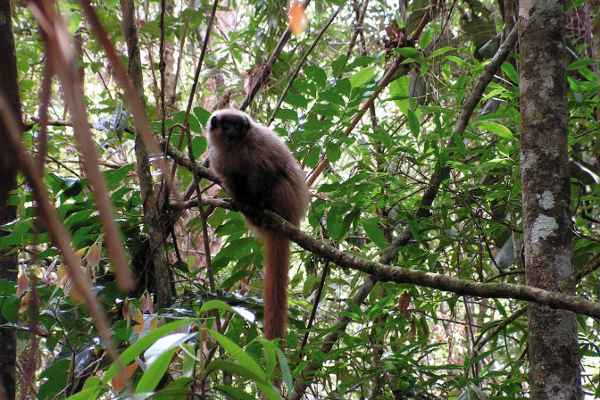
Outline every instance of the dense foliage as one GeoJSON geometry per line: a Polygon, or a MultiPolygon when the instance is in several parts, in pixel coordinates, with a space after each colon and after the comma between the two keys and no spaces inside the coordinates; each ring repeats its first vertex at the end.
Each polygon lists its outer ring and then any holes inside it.
{"type": "MultiPolygon", "coordinates": [[[[34,377],[25,377],[40,398],[116,398],[120,392],[153,393],[156,399],[196,398],[278,398],[277,383],[289,394],[300,381],[309,383],[305,398],[408,398],[513,399],[526,397],[527,345],[526,303],[506,298],[477,298],[409,284],[374,282],[364,273],[343,269],[315,254],[294,246],[289,289],[290,305],[288,334],[283,351],[262,337],[261,245],[246,228],[241,213],[207,205],[179,207],[176,200],[195,198],[195,180],[188,167],[176,167],[174,189],[162,218],[170,233],[158,251],[166,251],[176,292],[174,304],[159,308],[151,294],[157,285],[169,284],[155,279],[153,265],[156,247],[149,239],[135,165],[135,131],[121,87],[114,81],[112,67],[75,0],[57,3],[77,44],[88,114],[118,225],[137,280],[137,289],[126,295],[116,286],[91,185],[82,170],[61,85],[55,83],[49,106],[48,146],[44,179],[50,196],[94,285],[95,293],[108,315],[124,371],[111,361],[43,223],[38,218],[37,205],[23,177],[12,198],[19,218],[5,227],[11,233],[0,238],[0,250],[19,252],[18,282],[0,281],[1,308],[6,327],[18,328],[20,363],[26,364],[33,352],[37,368],[34,377]]],[[[326,161],[324,173],[315,177],[309,214],[300,228],[312,237],[365,259],[380,260],[394,238],[407,237],[386,262],[399,268],[438,273],[477,282],[524,283],[522,258],[521,183],[519,169],[519,59],[515,50],[495,74],[464,130],[457,129],[464,102],[508,33],[498,3],[487,1],[369,1],[361,22],[362,1],[313,1],[307,9],[308,29],[290,38],[247,110],[257,121],[270,126],[285,139],[307,173],[326,161]],[[422,202],[432,177],[446,171],[431,207],[422,202]],[[319,38],[320,32],[339,8],[339,13],[319,38]]],[[[191,108],[186,111],[213,1],[144,1],[135,2],[147,111],[155,135],[201,163],[207,146],[203,128],[215,107],[239,106],[256,82],[287,26],[287,4],[273,0],[220,1],[191,108]]],[[[580,279],[576,294],[598,302],[600,234],[600,134],[598,54],[600,41],[590,42],[582,32],[600,13],[580,0],[569,2],[568,114],[574,246],[573,263],[580,279]]],[[[39,135],[38,109],[45,54],[35,18],[27,8],[17,6],[13,18],[26,146],[36,152],[39,135]]],[[[584,388],[590,397],[600,396],[598,323],[580,315],[578,330],[584,388]]],[[[127,54],[121,26],[121,3],[108,0],[93,4],[118,51],[127,54]]],[[[223,192],[205,180],[197,180],[202,193],[216,198],[223,192]]],[[[155,189],[161,188],[161,170],[152,165],[155,189]]]]}

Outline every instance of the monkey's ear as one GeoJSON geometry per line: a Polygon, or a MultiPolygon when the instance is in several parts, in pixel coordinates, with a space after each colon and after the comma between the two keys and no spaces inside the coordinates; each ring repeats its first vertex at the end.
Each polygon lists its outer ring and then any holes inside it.
{"type": "Polygon", "coordinates": [[[245,115],[243,117],[243,126],[245,130],[249,130],[251,127],[251,121],[249,117],[245,115]]]}
{"type": "Polygon", "coordinates": [[[219,122],[219,120],[218,115],[212,115],[209,120],[209,121],[208,125],[210,130],[212,130],[218,128],[219,122]]]}

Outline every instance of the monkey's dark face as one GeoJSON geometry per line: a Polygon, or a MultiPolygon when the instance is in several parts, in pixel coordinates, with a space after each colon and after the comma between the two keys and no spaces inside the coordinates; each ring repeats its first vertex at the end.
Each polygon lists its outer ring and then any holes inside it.
{"type": "Polygon", "coordinates": [[[244,113],[233,110],[224,110],[213,113],[208,122],[209,130],[210,135],[225,144],[231,144],[236,143],[244,139],[251,127],[251,121],[244,113]]]}

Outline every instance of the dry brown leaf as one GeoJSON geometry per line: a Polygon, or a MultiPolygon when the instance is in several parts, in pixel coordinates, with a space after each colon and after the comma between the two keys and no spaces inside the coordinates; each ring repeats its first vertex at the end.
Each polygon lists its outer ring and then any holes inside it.
{"type": "Polygon", "coordinates": [[[19,314],[24,315],[27,313],[29,304],[31,300],[31,292],[27,292],[21,297],[20,301],[19,314]]]}
{"type": "Polygon", "coordinates": [[[140,298],[140,307],[143,313],[153,313],[154,311],[154,305],[152,296],[147,292],[145,292],[140,298]]]}
{"type": "Polygon", "coordinates": [[[16,295],[19,297],[26,293],[29,286],[29,279],[26,273],[22,271],[20,271],[18,277],[16,295]]]}
{"type": "Polygon", "coordinates": [[[91,246],[89,248],[87,254],[85,258],[86,263],[89,268],[94,268],[98,266],[100,262],[101,256],[102,246],[100,242],[96,242],[91,246]]]}
{"type": "Polygon", "coordinates": [[[399,306],[401,314],[406,318],[410,318],[410,312],[409,307],[411,299],[411,296],[409,292],[405,292],[400,296],[399,306]]]}
{"type": "Polygon", "coordinates": [[[120,370],[120,371],[112,380],[112,385],[113,391],[117,392],[121,392],[125,387],[127,380],[128,382],[137,369],[138,365],[136,361],[128,366],[120,370]]]}
{"type": "Polygon", "coordinates": [[[299,35],[303,33],[307,26],[308,22],[302,2],[295,0],[293,0],[288,13],[288,18],[289,28],[291,32],[295,35],[299,35]]]}

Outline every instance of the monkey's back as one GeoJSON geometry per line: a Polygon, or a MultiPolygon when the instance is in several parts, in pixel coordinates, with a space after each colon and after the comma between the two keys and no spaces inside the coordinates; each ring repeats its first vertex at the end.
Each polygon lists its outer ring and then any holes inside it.
{"type": "Polygon", "coordinates": [[[209,155],[211,165],[222,180],[224,184],[235,200],[255,207],[267,209],[274,211],[293,224],[298,225],[306,210],[309,200],[309,193],[304,178],[304,174],[297,162],[285,144],[273,131],[260,125],[254,124],[247,137],[229,148],[214,152],[209,155]]]}

